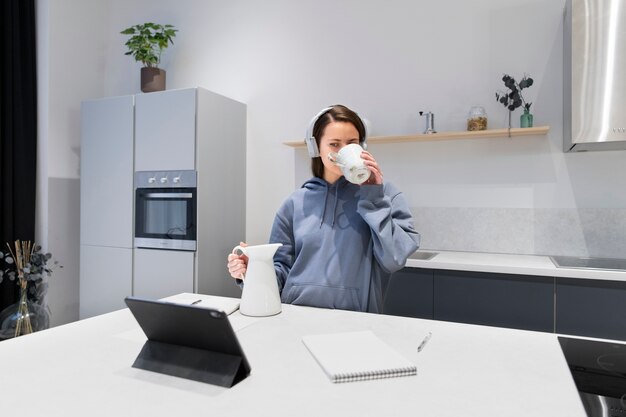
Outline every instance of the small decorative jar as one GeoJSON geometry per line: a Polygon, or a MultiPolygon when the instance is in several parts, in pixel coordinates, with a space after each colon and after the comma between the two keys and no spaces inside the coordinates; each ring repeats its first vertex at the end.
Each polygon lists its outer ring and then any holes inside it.
{"type": "Polygon", "coordinates": [[[475,106],[471,108],[469,113],[467,117],[467,130],[471,131],[476,130],[487,130],[487,114],[484,107],[480,106],[475,106]]]}
{"type": "Polygon", "coordinates": [[[467,123],[467,130],[472,131],[487,130],[487,115],[483,106],[475,106],[470,109],[468,116],[467,123]]]}
{"type": "Polygon", "coordinates": [[[529,111],[529,109],[525,109],[524,108],[523,113],[520,117],[520,127],[522,128],[526,128],[533,127],[533,116],[529,111]]]}

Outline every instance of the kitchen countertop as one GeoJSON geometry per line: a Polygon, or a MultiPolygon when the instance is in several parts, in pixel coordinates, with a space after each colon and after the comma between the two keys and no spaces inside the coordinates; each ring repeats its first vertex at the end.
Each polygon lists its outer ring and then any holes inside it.
{"type": "Polygon", "coordinates": [[[130,367],[146,339],[130,312],[126,309],[0,342],[0,382],[3,398],[3,415],[43,415],[50,417],[89,415],[93,417],[119,415],[161,417],[176,415],[195,416],[217,415],[231,417],[270,416],[436,416],[441,417],[472,416],[552,416],[585,417],[585,412],[555,334],[328,309],[283,305],[281,314],[264,318],[246,317],[235,311],[229,318],[252,368],[251,375],[230,389],[141,370],[130,367]],[[417,376],[332,384],[301,341],[304,335],[343,332],[369,330],[418,367],[417,376]],[[420,353],[416,348],[430,331],[433,336],[420,353]]]}
{"type": "Polygon", "coordinates": [[[432,252],[438,254],[429,260],[413,259],[409,257],[405,267],[485,272],[511,274],[557,277],[615,281],[626,281],[626,271],[570,268],[561,268],[554,265],[549,256],[504,254],[492,253],[444,251],[426,249],[416,252],[432,252]]]}

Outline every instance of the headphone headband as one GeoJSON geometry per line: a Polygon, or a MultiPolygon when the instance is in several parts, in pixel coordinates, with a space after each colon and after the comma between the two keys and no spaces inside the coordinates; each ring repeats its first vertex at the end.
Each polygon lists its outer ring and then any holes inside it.
{"type": "MultiPolygon", "coordinates": [[[[319,148],[317,144],[316,139],[313,135],[315,124],[318,120],[320,118],[329,111],[333,109],[333,107],[326,107],[317,113],[311,120],[308,126],[306,133],[305,142],[307,146],[309,155],[312,158],[319,157],[320,155],[319,148]]],[[[360,140],[360,144],[365,150],[367,147],[367,142],[366,144],[368,134],[367,129],[365,122],[361,119],[364,129],[364,136],[362,140],[360,140]]]]}

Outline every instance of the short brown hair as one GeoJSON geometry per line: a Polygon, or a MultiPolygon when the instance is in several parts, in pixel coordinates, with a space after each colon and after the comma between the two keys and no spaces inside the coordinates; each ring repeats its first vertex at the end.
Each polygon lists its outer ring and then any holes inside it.
{"type": "MultiPolygon", "coordinates": [[[[359,141],[362,145],[366,137],[366,129],[362,120],[357,113],[345,106],[340,104],[331,106],[329,110],[320,116],[315,123],[312,132],[318,147],[320,146],[320,140],[324,133],[326,126],[332,122],[344,122],[351,123],[357,130],[359,134],[359,141]]],[[[315,177],[323,178],[324,172],[324,166],[321,157],[313,157],[311,164],[312,172],[315,177]]]]}

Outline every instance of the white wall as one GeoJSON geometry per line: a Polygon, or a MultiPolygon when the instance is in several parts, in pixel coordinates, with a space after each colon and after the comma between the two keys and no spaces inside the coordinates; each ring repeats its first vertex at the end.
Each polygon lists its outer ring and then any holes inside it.
{"type": "Polygon", "coordinates": [[[104,52],[108,47],[103,40],[109,29],[107,23],[108,8],[106,1],[92,0],[37,0],[38,74],[38,139],[39,153],[36,240],[49,250],[64,268],[56,268],[50,281],[48,302],[52,312],[51,321],[53,326],[78,319],[79,276],[79,174],[80,136],[80,102],[86,98],[103,96],[104,92],[104,52]]]}
{"type": "MultiPolygon", "coordinates": [[[[58,0],[49,3],[49,80],[47,125],[49,178],[78,178],[78,111],[81,99],[138,93],[140,65],[124,54],[125,37],[118,32],[129,26],[148,21],[173,24],[180,30],[172,47],[164,54],[162,67],[167,70],[168,89],[201,86],[248,104],[247,240],[252,243],[266,243],[276,207],[308,176],[308,159],[304,151],[286,147],[281,142],[302,138],[310,117],[329,104],[344,103],[372,121],[372,135],[410,134],[424,129],[417,111],[433,110],[438,131],[465,129],[465,117],[471,105],[483,105],[488,111],[490,128],[505,127],[506,111],[494,98],[504,72],[520,78],[526,73],[535,78],[535,85],[523,93],[533,104],[536,125],[551,125],[547,137],[418,143],[370,146],[386,177],[406,192],[426,247],[442,249],[493,250],[526,253],[556,251],[599,254],[607,244],[602,235],[589,236],[589,230],[609,230],[606,224],[618,218],[620,231],[626,229],[624,218],[626,174],[625,152],[562,154],[562,0],[446,0],[434,1],[396,0],[377,1],[341,0],[289,1],[111,0],[58,0]],[[559,247],[561,231],[574,230],[566,237],[577,244],[559,247]],[[554,219],[572,218],[554,230],[554,219]],[[590,220],[582,220],[581,210],[588,210],[590,220]]],[[[623,233],[616,234],[617,248],[626,250],[623,233]]],[[[48,230],[57,222],[58,213],[49,213],[48,230]]],[[[62,250],[63,244],[50,234],[49,240],[62,250]]],[[[519,124],[519,110],[514,116],[514,126],[519,124]]],[[[68,237],[76,233],[68,223],[68,237]]],[[[62,254],[78,258],[78,252],[62,254]]],[[[71,285],[79,283],[76,272],[71,285]]],[[[67,208],[77,214],[78,207],[67,208]]]]}

